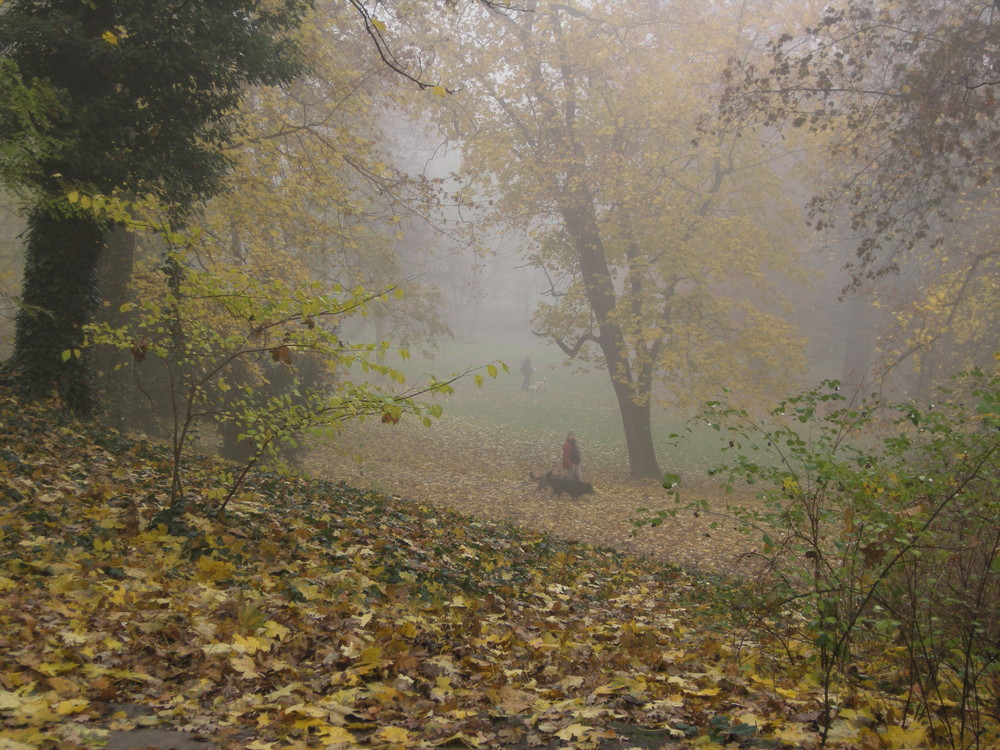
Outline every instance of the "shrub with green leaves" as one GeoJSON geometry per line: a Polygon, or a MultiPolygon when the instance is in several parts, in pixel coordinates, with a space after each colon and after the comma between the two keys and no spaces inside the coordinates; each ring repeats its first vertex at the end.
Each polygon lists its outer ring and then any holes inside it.
{"type": "Polygon", "coordinates": [[[825,689],[827,718],[837,702],[837,690],[858,679],[880,687],[896,712],[919,711],[939,739],[956,747],[976,746],[982,718],[1000,696],[1000,382],[1000,376],[975,372],[962,375],[933,405],[887,404],[876,398],[848,399],[835,381],[787,399],[762,420],[719,400],[706,405],[699,417],[724,435],[723,461],[711,471],[732,489],[741,484],[759,488],[760,506],[729,509],[747,532],[760,535],[758,555],[771,610],[783,611],[805,620],[807,645],[825,689]]]}
{"type": "MultiPolygon", "coordinates": [[[[88,346],[110,346],[127,353],[125,365],[134,368],[137,380],[157,378],[164,387],[174,461],[172,503],[182,498],[183,457],[198,424],[206,420],[237,431],[236,440],[248,446],[241,470],[227,475],[219,499],[223,508],[233,496],[249,469],[265,456],[276,456],[282,446],[295,447],[306,435],[328,432],[347,419],[374,417],[392,425],[407,413],[428,424],[441,413],[441,404],[418,402],[419,397],[450,393],[453,380],[439,380],[431,376],[419,384],[407,385],[403,374],[386,364],[389,343],[353,343],[339,338],[340,325],[350,316],[364,315],[371,302],[402,291],[393,288],[372,292],[362,288],[322,287],[317,283],[290,284],[279,279],[261,279],[243,268],[223,267],[209,271],[196,268],[175,252],[142,288],[147,290],[122,310],[129,315],[126,325],[93,324],[87,327],[88,346]],[[313,373],[309,379],[301,377],[303,369],[313,373]]],[[[396,349],[401,358],[409,357],[406,349],[396,349]]],[[[493,376],[497,369],[491,365],[484,368],[493,376]]]]}

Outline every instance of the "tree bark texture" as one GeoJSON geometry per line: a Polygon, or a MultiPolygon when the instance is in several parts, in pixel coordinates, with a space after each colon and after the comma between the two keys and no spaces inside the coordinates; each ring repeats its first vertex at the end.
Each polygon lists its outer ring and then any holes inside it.
{"type": "Polygon", "coordinates": [[[18,313],[14,350],[11,362],[16,383],[25,394],[33,398],[43,398],[55,393],[80,414],[91,414],[95,405],[93,377],[82,348],[82,328],[99,306],[98,265],[104,245],[104,232],[90,218],[57,216],[39,207],[29,216],[24,275],[22,285],[22,310],[18,313]],[[68,351],[74,354],[64,359],[63,353],[68,351]]]}

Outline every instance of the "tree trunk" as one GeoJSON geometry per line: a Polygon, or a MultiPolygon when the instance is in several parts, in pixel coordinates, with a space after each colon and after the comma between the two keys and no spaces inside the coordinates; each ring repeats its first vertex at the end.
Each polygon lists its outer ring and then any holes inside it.
{"type": "MultiPolygon", "coordinates": [[[[138,395],[135,383],[136,372],[129,365],[137,366],[130,352],[123,352],[109,346],[94,349],[89,364],[95,373],[97,398],[106,420],[118,429],[125,430],[139,425],[137,414],[144,411],[145,398],[140,406],[137,402],[138,395]]],[[[101,295],[101,306],[94,312],[94,321],[116,328],[124,327],[130,317],[121,311],[123,304],[133,301],[129,292],[129,284],[135,263],[137,242],[135,234],[120,226],[108,232],[98,267],[98,282],[101,295]]],[[[151,435],[152,429],[145,429],[151,435]]]]}
{"type": "Polygon", "coordinates": [[[90,414],[95,406],[93,377],[82,349],[82,326],[89,320],[99,304],[97,268],[104,244],[104,234],[100,227],[90,218],[56,216],[42,209],[36,209],[29,218],[24,277],[22,284],[22,308],[17,315],[14,351],[11,362],[16,382],[28,398],[44,398],[56,392],[72,410],[82,414],[90,414]],[[64,352],[72,353],[67,359],[64,352]]]}
{"type": "Polygon", "coordinates": [[[661,480],[663,476],[655,454],[652,432],[651,415],[651,403],[648,399],[644,404],[636,404],[632,398],[628,387],[617,383],[612,379],[619,405],[629,458],[630,475],[633,479],[650,478],[661,480]]]}
{"type": "Polygon", "coordinates": [[[620,327],[613,319],[616,297],[596,218],[593,202],[585,188],[578,187],[573,191],[568,191],[562,198],[561,211],[566,229],[579,256],[580,270],[590,306],[598,323],[599,335],[598,339],[618,402],[629,458],[631,478],[663,478],[656,458],[652,436],[651,417],[650,378],[634,371],[628,358],[625,338],[620,327]]]}
{"type": "MultiPolygon", "coordinates": [[[[552,188],[564,226],[577,256],[579,270],[589,306],[597,325],[597,342],[602,352],[618,402],[629,457],[630,473],[633,478],[663,478],[656,459],[652,437],[651,418],[652,367],[633,367],[625,334],[614,316],[618,300],[603,242],[595,199],[586,165],[588,161],[584,148],[576,136],[577,119],[576,84],[573,65],[569,61],[560,25],[559,10],[552,10],[551,17],[559,51],[559,71],[566,100],[558,102],[547,94],[537,94],[544,134],[540,147],[539,163],[553,172],[552,188]]],[[[537,62],[532,68],[532,87],[535,92],[548,91],[547,75],[537,62]]],[[[524,49],[531,49],[531,25],[536,14],[528,13],[519,29],[524,49]]],[[[573,357],[580,345],[566,352],[573,357]]]]}

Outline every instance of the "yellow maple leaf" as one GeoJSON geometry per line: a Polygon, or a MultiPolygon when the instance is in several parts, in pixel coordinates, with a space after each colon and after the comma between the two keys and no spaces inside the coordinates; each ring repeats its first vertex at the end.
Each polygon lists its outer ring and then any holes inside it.
{"type": "Polygon", "coordinates": [[[198,559],[196,578],[201,581],[212,582],[223,580],[230,577],[235,571],[235,566],[226,561],[218,559],[208,555],[204,555],[198,559]]]}
{"type": "Polygon", "coordinates": [[[121,584],[115,584],[110,597],[111,602],[116,605],[124,605],[126,601],[127,590],[125,586],[121,584]]]}
{"type": "Polygon", "coordinates": [[[927,728],[919,725],[908,728],[896,726],[889,726],[881,733],[883,746],[892,750],[914,750],[927,746],[927,728]]]}
{"type": "Polygon", "coordinates": [[[23,695],[21,691],[15,692],[4,690],[0,690],[0,710],[15,710],[28,701],[23,695]]]}
{"type": "Polygon", "coordinates": [[[283,641],[287,639],[291,632],[289,628],[273,620],[267,620],[262,627],[262,633],[267,637],[275,639],[279,641],[283,641]]]}
{"type": "Polygon", "coordinates": [[[72,698],[60,702],[54,706],[56,712],[60,715],[64,716],[81,712],[89,706],[89,701],[82,698],[72,698]]]}
{"type": "Polygon", "coordinates": [[[235,651],[245,653],[253,654],[259,651],[267,651],[271,648],[269,643],[255,636],[243,636],[239,634],[235,634],[233,638],[233,646],[235,651]]]}
{"type": "Polygon", "coordinates": [[[50,687],[56,691],[60,697],[67,698],[76,697],[80,691],[80,687],[73,681],[63,677],[55,676],[47,679],[46,681],[50,687]]]}
{"type": "Polygon", "coordinates": [[[591,727],[578,723],[574,723],[557,732],[556,736],[565,741],[571,741],[575,739],[585,739],[591,730],[591,727]]]}
{"type": "Polygon", "coordinates": [[[240,656],[234,656],[229,659],[230,665],[244,678],[249,679],[253,679],[260,676],[256,669],[256,665],[250,657],[245,654],[240,656]]]}
{"type": "Polygon", "coordinates": [[[827,736],[829,741],[842,742],[854,742],[858,737],[860,733],[860,729],[855,726],[853,722],[840,719],[836,719],[831,725],[827,736]]]}
{"type": "Polygon", "coordinates": [[[0,690],[0,709],[12,712],[12,717],[15,724],[34,726],[41,726],[54,719],[56,715],[52,712],[47,700],[30,694],[27,689],[30,685],[15,692],[0,690]]]}
{"type": "Polygon", "coordinates": [[[63,673],[67,673],[75,671],[79,665],[73,662],[43,662],[36,667],[37,671],[48,676],[55,676],[63,673]]]}
{"type": "Polygon", "coordinates": [[[685,705],[683,697],[679,695],[675,695],[664,699],[655,701],[650,704],[654,709],[666,709],[683,707],[685,705]]]}
{"type": "Polygon", "coordinates": [[[452,694],[454,689],[451,683],[451,678],[445,675],[437,676],[435,686],[431,691],[431,697],[437,699],[442,699],[452,694]]]}
{"type": "Polygon", "coordinates": [[[317,718],[326,716],[327,712],[324,708],[313,704],[299,703],[286,707],[285,714],[299,714],[304,716],[317,718]]]}
{"type": "Polygon", "coordinates": [[[814,741],[816,738],[816,733],[812,731],[805,725],[800,723],[786,725],[779,728],[774,732],[774,737],[779,740],[793,744],[805,744],[806,741],[814,741]]]}
{"type": "Polygon", "coordinates": [[[318,731],[324,742],[328,744],[339,743],[353,743],[357,740],[352,733],[343,727],[333,726],[328,724],[318,729],[318,731]]]}
{"type": "Polygon", "coordinates": [[[274,702],[280,698],[290,696],[297,690],[302,687],[302,682],[291,682],[276,690],[269,692],[266,697],[269,702],[274,702]]]}
{"type": "Polygon", "coordinates": [[[373,737],[386,742],[396,743],[406,747],[412,746],[416,744],[409,730],[401,727],[391,726],[380,727],[373,737]]]}
{"type": "Polygon", "coordinates": [[[320,597],[321,593],[320,589],[318,585],[301,582],[297,582],[295,585],[301,595],[308,601],[312,601],[320,597]]]}

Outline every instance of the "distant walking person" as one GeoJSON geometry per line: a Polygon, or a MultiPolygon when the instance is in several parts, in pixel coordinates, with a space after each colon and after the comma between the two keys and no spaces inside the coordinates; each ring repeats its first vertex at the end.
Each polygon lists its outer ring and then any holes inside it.
{"type": "Polygon", "coordinates": [[[562,466],[569,476],[574,478],[578,481],[582,481],[581,460],[581,455],[573,432],[569,432],[562,447],[562,466]]]}
{"type": "Polygon", "coordinates": [[[529,390],[532,373],[534,372],[534,368],[532,364],[530,356],[528,356],[523,361],[520,369],[523,376],[522,390],[526,391],[529,390]]]}

